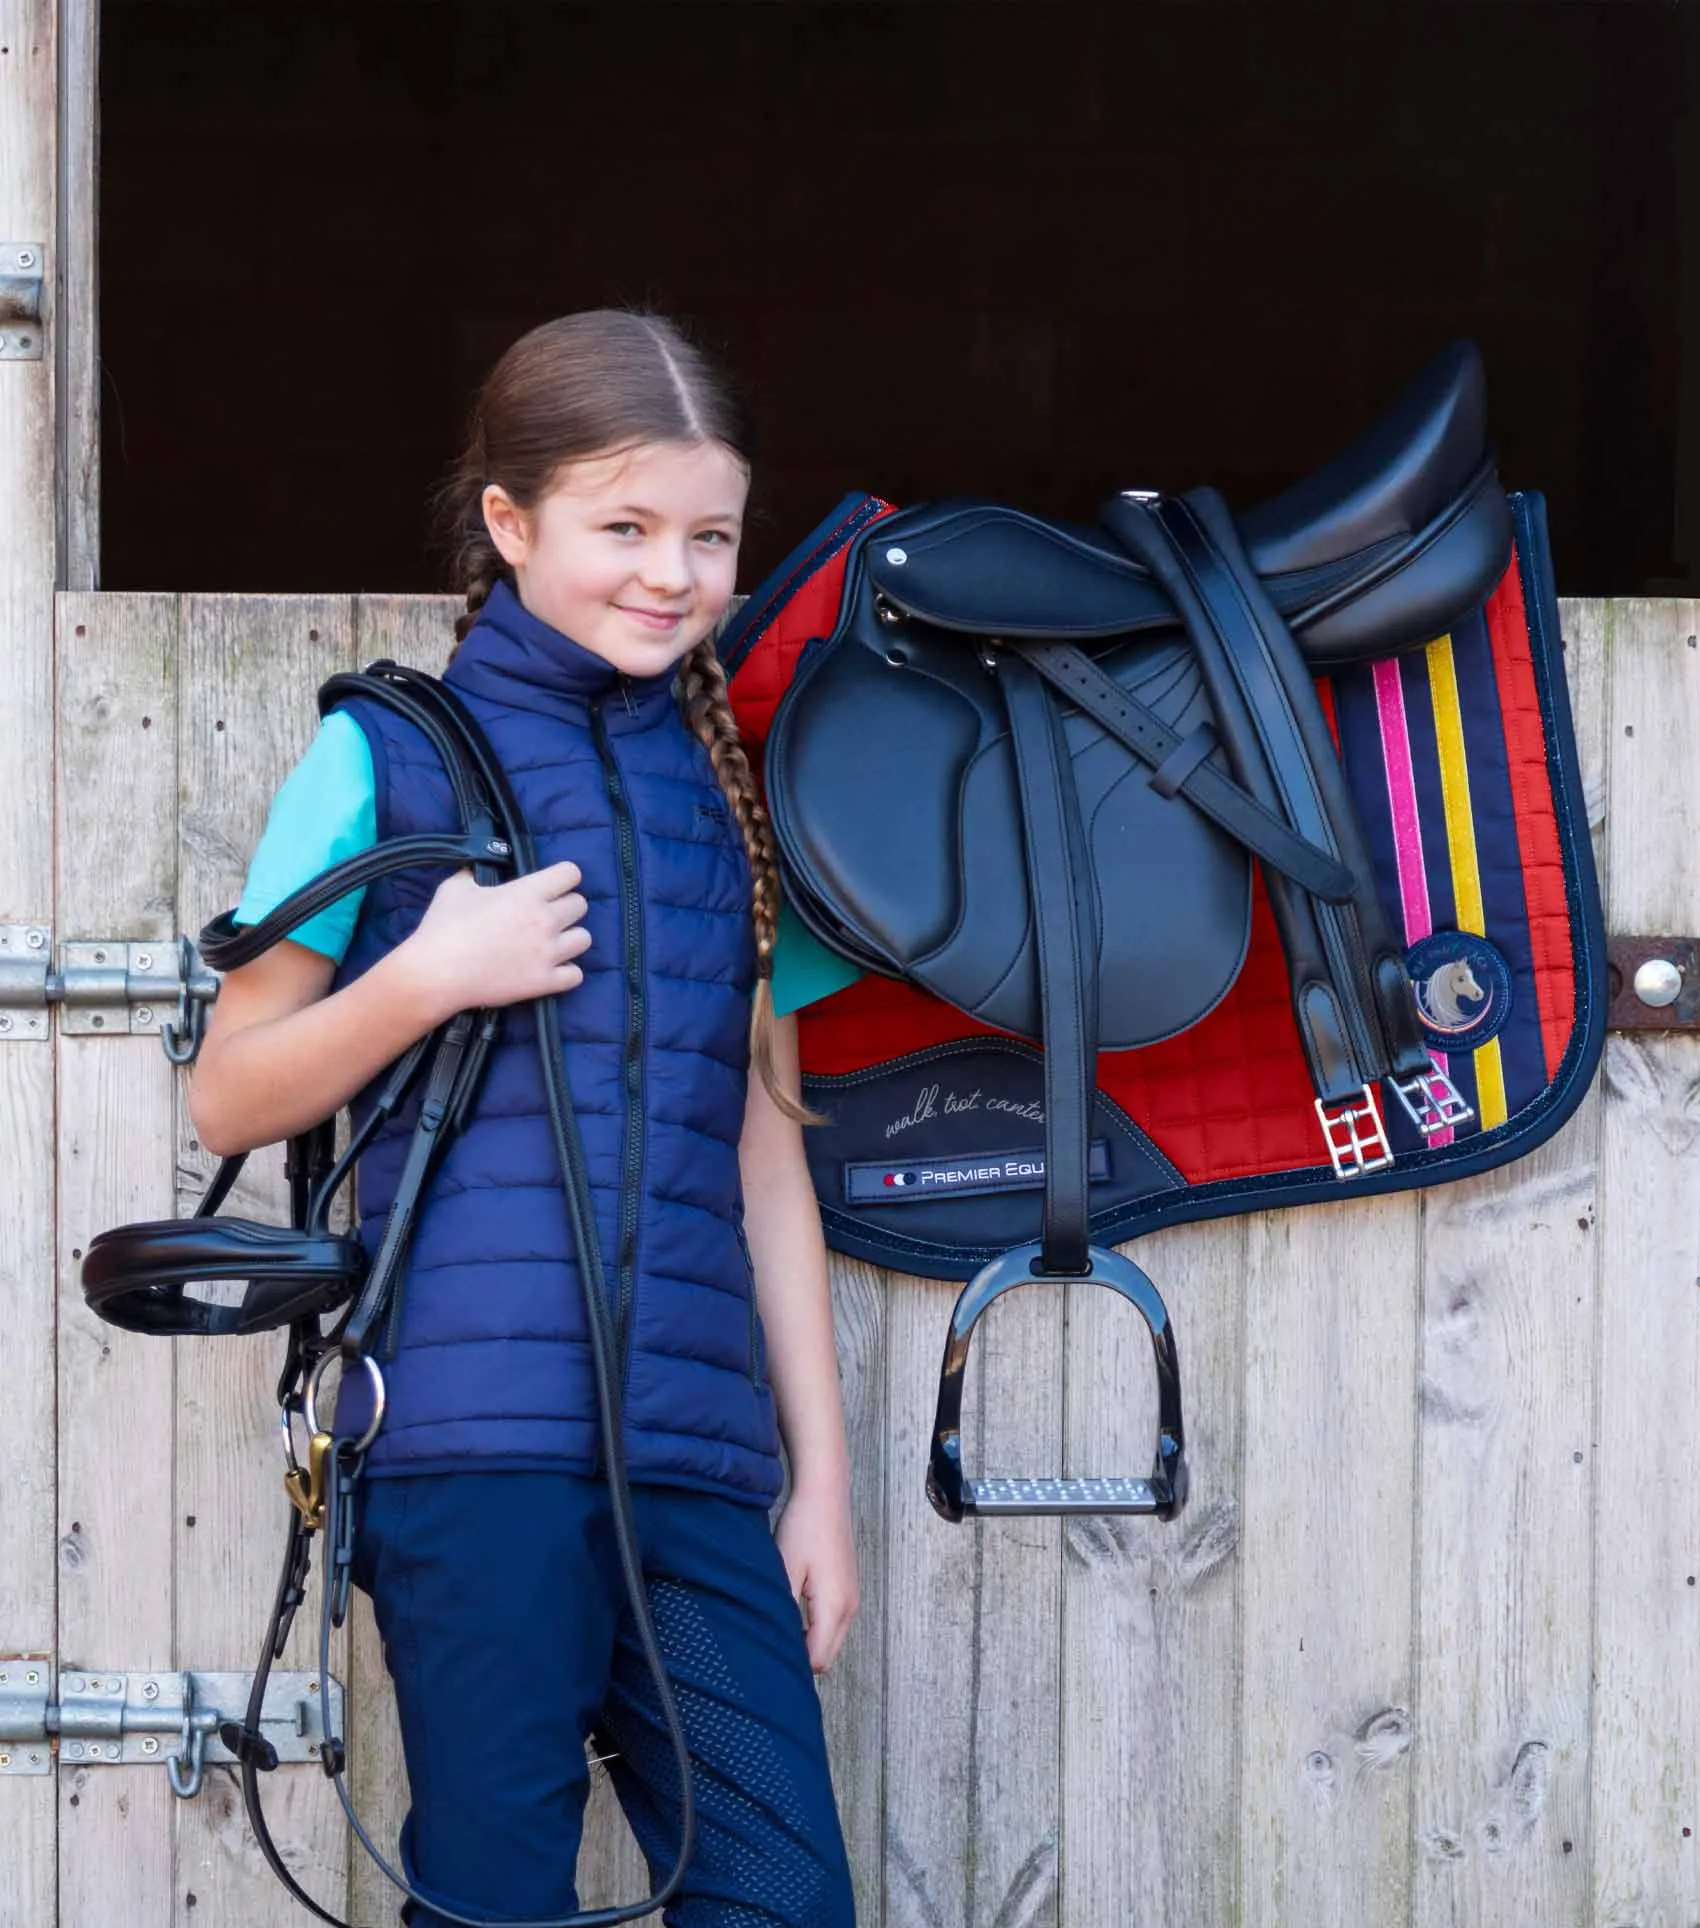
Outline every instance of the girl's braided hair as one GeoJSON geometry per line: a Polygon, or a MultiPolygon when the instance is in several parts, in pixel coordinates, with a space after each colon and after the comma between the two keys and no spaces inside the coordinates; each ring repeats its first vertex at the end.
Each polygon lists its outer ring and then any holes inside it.
{"type": "MultiPolygon", "coordinates": [[[[563,467],[580,459],[658,443],[721,443],[748,466],[752,442],[748,419],[726,376],[668,320],[647,312],[599,309],[546,322],[517,341],[493,368],[475,404],[465,450],[443,493],[443,517],[466,610],[454,624],[457,643],[463,640],[498,580],[513,580],[485,525],[481,496],[496,481],[522,509],[533,509],[563,467]]],[[[704,746],[744,841],[753,881],[752,915],[758,962],[750,1041],[752,1067],[782,1113],[805,1123],[821,1122],[784,1085],[776,1059],[771,974],[780,898],[779,874],[771,826],[738,731],[713,637],[694,645],[678,668],[686,722],[704,746]]]]}

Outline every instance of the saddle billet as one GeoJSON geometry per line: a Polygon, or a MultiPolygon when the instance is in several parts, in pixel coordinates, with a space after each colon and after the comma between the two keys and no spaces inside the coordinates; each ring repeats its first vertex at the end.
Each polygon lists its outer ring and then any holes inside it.
{"type": "MultiPolygon", "coordinates": [[[[1503,497],[1486,456],[1479,362],[1459,348],[1418,381],[1390,417],[1317,476],[1231,529],[1320,689],[1375,901],[1400,973],[1418,976],[1417,1035],[1462,1096],[1444,1120],[1386,1117],[1391,1165],[1334,1176],[1305,1124],[1307,1047],[1281,993],[1282,954],[1251,857],[1276,881],[1296,869],[1187,797],[1189,809],[1160,811],[1202,767],[1245,789],[1201,731],[1216,722],[1196,663],[1141,561],[1113,550],[1109,537],[986,505],[937,505],[897,516],[870,499],[851,499],[744,606],[724,642],[742,727],[761,738],[789,689],[767,764],[776,817],[795,799],[786,764],[859,800],[893,797],[902,820],[884,842],[884,890],[823,910],[793,874],[794,902],[827,940],[861,964],[891,971],[893,934],[911,947],[897,968],[948,961],[953,935],[914,916],[948,868],[926,828],[949,759],[1005,694],[962,679],[974,632],[944,626],[1003,616],[995,656],[1075,650],[1157,729],[1145,757],[1068,694],[1054,721],[1072,756],[1081,823],[1052,828],[1069,867],[1095,880],[1083,910],[1116,921],[1111,850],[1138,850],[1146,915],[1127,958],[1098,974],[1100,1056],[1084,1153],[1071,1130],[1068,1185],[1085,1169],[1094,1244],[1183,1218],[1431,1182],[1515,1157],[1557,1127],[1584,1090],[1599,1051],[1603,946],[1569,732],[1539,499],[1503,497]],[[921,654],[892,685],[924,690],[892,733],[861,718],[853,751],[834,766],[824,699],[810,726],[808,689],[842,696],[835,665],[856,647],[921,654]],[[847,644],[856,595],[886,598],[903,618],[847,644]]],[[[963,1018],[919,985],[866,979],[802,1015],[805,1092],[831,1122],[808,1137],[829,1243],[888,1266],[959,1280],[1045,1227],[1037,1193],[1051,1178],[1045,1058],[1034,1049],[1034,983],[1015,1011],[1008,948],[1030,907],[1007,888],[1022,804],[1019,784],[989,783],[982,755],[956,813],[957,926],[992,914],[977,1018],[963,1018]]],[[[1320,906],[1339,901],[1315,870],[1330,854],[1307,835],[1283,855],[1313,869],[1301,887],[1320,906]]]]}

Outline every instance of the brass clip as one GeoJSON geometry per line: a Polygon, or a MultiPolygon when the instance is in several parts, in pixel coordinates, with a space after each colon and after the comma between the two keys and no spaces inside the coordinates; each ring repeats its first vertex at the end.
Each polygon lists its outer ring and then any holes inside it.
{"type": "Polygon", "coordinates": [[[318,1530],[324,1523],[327,1473],[331,1462],[334,1442],[331,1434],[321,1431],[313,1434],[308,1445],[306,1467],[294,1463],[285,1471],[284,1484],[288,1498],[301,1515],[309,1532],[318,1530]]]}

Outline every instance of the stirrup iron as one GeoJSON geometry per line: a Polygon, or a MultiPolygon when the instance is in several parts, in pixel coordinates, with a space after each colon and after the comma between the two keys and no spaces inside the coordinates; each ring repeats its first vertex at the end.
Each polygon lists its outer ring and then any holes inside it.
{"type": "Polygon", "coordinates": [[[934,1509],[947,1521],[960,1522],[966,1515],[1143,1514],[1171,1520],[1186,1503],[1187,1483],[1179,1369],[1171,1321],[1159,1292],[1143,1271],[1116,1251],[1089,1246],[1089,1269],[1078,1282],[1106,1286],[1130,1301],[1151,1333],[1160,1402],[1157,1450],[1149,1476],[967,1478],[962,1467],[960,1425],[963,1382],[973,1329],[993,1301],[1007,1291],[1028,1284],[1057,1286],[1061,1278],[1037,1271],[1042,1245],[1036,1241],[1012,1249],[987,1264],[963,1290],[953,1313],[945,1350],[926,1489],[934,1509]]]}

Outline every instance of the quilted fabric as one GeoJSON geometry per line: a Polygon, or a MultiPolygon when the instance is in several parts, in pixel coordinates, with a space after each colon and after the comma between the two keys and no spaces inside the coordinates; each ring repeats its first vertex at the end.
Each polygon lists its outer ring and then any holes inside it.
{"type": "MultiPolygon", "coordinates": [[[[743,1230],[737,1149],[744,1113],[754,960],[747,858],[705,751],[682,721],[669,678],[629,679],[533,617],[499,587],[448,670],[506,768],[544,864],[570,858],[582,868],[591,940],[583,986],[557,1000],[568,1081],[584,1144],[609,1295],[630,1300],[625,1382],[625,1447],[633,1480],[667,1481],[766,1506],[779,1491],[778,1433],[743,1230]]],[[[597,1410],[582,1282],[572,1250],[528,1007],[509,1010],[471,1120],[453,1143],[430,1189],[402,1285],[398,1351],[385,1365],[390,1408],[367,1464],[377,1476],[485,1462],[592,1472],[598,1464],[597,1410]]],[[[387,710],[350,705],[373,748],[381,838],[453,827],[450,789],[428,744],[387,710]]],[[[414,929],[443,873],[411,870],[370,888],[340,982],[363,971],[414,929]]],[[[360,1165],[360,1234],[370,1250],[380,1236],[415,1116],[411,1106],[383,1129],[360,1165]]],[[[364,1424],[363,1387],[354,1382],[339,1427],[364,1424]]]]}

